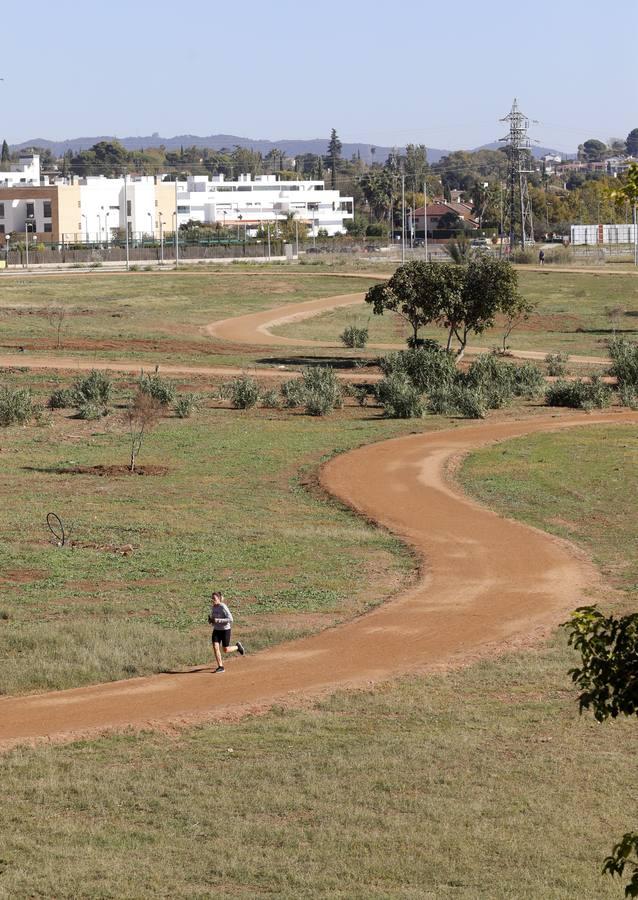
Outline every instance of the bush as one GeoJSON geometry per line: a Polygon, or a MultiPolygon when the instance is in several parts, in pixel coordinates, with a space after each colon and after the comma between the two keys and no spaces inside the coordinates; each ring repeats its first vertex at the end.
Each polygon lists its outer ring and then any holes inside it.
{"type": "Polygon", "coordinates": [[[266,408],[277,409],[281,407],[282,403],[280,394],[276,389],[271,389],[262,394],[261,401],[262,405],[266,408]]]}
{"type": "Polygon", "coordinates": [[[545,379],[542,373],[533,363],[528,362],[521,365],[513,366],[513,391],[515,396],[530,399],[540,396],[546,386],[545,379]]]}
{"type": "Polygon", "coordinates": [[[347,347],[353,349],[364,349],[368,341],[369,332],[367,327],[359,327],[355,325],[350,325],[345,328],[340,337],[343,344],[347,347]]]}
{"type": "Polygon", "coordinates": [[[13,389],[6,386],[0,386],[0,426],[4,427],[27,424],[36,414],[37,408],[31,390],[27,388],[13,389]]]}
{"type": "Polygon", "coordinates": [[[74,393],[72,389],[56,389],[50,396],[47,405],[49,409],[62,409],[69,408],[74,406],[74,393]]]}
{"type": "Polygon", "coordinates": [[[350,396],[354,398],[360,407],[366,407],[367,399],[370,394],[375,395],[374,387],[368,384],[353,384],[355,383],[347,385],[347,391],[350,396]]]}
{"type": "Polygon", "coordinates": [[[73,405],[79,407],[86,403],[93,403],[102,405],[105,409],[111,399],[112,391],[112,382],[109,376],[104,372],[96,370],[91,370],[88,375],[84,376],[74,383],[72,388],[73,400],[73,405]]]}
{"type": "Polygon", "coordinates": [[[457,373],[455,355],[443,349],[435,342],[428,342],[428,345],[391,354],[380,360],[379,364],[383,375],[404,374],[420,393],[427,393],[446,386],[450,386],[454,383],[457,373]]]}
{"type": "Polygon", "coordinates": [[[302,375],[303,389],[305,398],[304,403],[307,413],[311,415],[324,415],[336,408],[340,408],[343,404],[343,396],[341,387],[332,368],[319,366],[304,368],[302,375]]]}
{"type": "Polygon", "coordinates": [[[546,355],[545,359],[548,375],[554,377],[561,377],[567,374],[567,363],[569,359],[569,355],[561,352],[553,354],[550,353],[546,355]]]}
{"type": "Polygon", "coordinates": [[[107,415],[108,409],[103,404],[97,403],[94,401],[86,401],[77,405],[77,418],[85,420],[97,420],[107,415]]]}
{"type": "Polygon", "coordinates": [[[229,391],[231,403],[235,408],[242,409],[248,409],[253,407],[257,404],[260,394],[259,386],[253,378],[247,375],[243,375],[229,383],[229,391]]]}
{"type": "Polygon", "coordinates": [[[562,379],[547,387],[545,400],[548,406],[560,406],[578,409],[604,408],[610,406],[612,393],[609,387],[603,383],[599,376],[593,376],[590,382],[580,381],[568,382],[562,379]]]}
{"type": "Polygon", "coordinates": [[[287,408],[296,408],[304,405],[305,401],[305,390],[302,378],[294,378],[282,383],[280,390],[284,406],[287,408]]]}
{"type": "Polygon", "coordinates": [[[385,377],[376,387],[376,393],[378,400],[383,407],[386,415],[391,418],[400,418],[404,419],[422,417],[425,411],[425,403],[423,395],[414,385],[409,377],[403,372],[395,372],[385,377]]]}
{"type": "Polygon", "coordinates": [[[137,382],[139,391],[147,395],[163,406],[168,407],[175,401],[177,393],[175,384],[159,375],[158,372],[150,374],[142,372],[137,382]]]}
{"type": "Polygon", "coordinates": [[[466,384],[457,384],[450,387],[441,388],[431,393],[428,399],[428,410],[434,414],[445,415],[458,415],[468,418],[484,418],[488,407],[485,396],[480,388],[470,386],[466,384]]]}
{"type": "Polygon", "coordinates": [[[638,342],[633,342],[623,338],[615,338],[609,342],[609,351],[613,362],[608,373],[617,378],[619,391],[628,389],[634,393],[638,392],[638,342]]]}
{"type": "Polygon", "coordinates": [[[186,393],[178,397],[175,403],[174,410],[177,417],[182,418],[188,418],[199,409],[200,403],[200,396],[194,393],[186,393]]]}

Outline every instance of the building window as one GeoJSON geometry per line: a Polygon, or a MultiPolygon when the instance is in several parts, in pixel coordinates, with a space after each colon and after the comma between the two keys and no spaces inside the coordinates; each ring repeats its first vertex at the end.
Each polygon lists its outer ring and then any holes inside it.
{"type": "Polygon", "coordinates": [[[0,203],[0,218],[4,218],[5,216],[5,205],[4,203],[0,203]]]}
{"type": "Polygon", "coordinates": [[[51,208],[51,201],[45,200],[43,203],[43,218],[51,218],[52,213],[51,208]]]}
{"type": "Polygon", "coordinates": [[[52,223],[48,222],[44,222],[44,233],[51,233],[52,231],[52,223]]]}
{"type": "Polygon", "coordinates": [[[4,224],[0,224],[0,234],[4,234],[5,232],[5,226],[4,224]]]}
{"type": "Polygon", "coordinates": [[[132,203],[131,199],[126,201],[127,209],[127,217],[132,215],[132,203]]]}
{"type": "Polygon", "coordinates": [[[32,202],[27,202],[26,205],[26,217],[29,218],[33,218],[35,213],[34,208],[34,203],[32,202]]]}

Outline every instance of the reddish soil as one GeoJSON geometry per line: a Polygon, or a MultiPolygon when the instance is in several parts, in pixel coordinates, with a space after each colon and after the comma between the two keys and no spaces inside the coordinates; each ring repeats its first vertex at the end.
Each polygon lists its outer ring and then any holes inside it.
{"type": "Polygon", "coordinates": [[[84,474],[101,477],[128,476],[160,476],[165,475],[169,471],[168,467],[159,465],[138,465],[132,473],[127,465],[100,465],[90,466],[78,465],[78,466],[59,468],[54,470],[56,474],[84,474]]]}
{"type": "Polygon", "coordinates": [[[412,546],[422,560],[421,579],[397,598],[348,623],[246,658],[229,658],[226,674],[214,676],[210,667],[59,692],[0,700],[0,746],[41,739],[66,740],[110,730],[160,728],[216,719],[235,720],[238,716],[269,709],[274,703],[294,705],[339,689],[367,686],[400,675],[465,664],[489,654],[538,640],[602,581],[589,560],[572,545],[541,532],[502,518],[463,496],[447,477],[448,462],[484,444],[526,434],[585,424],[638,423],[636,412],[615,411],[594,414],[566,413],[541,415],[533,419],[472,425],[429,434],[418,434],[368,446],[333,459],[322,471],[323,487],[366,517],[378,521],[412,546]]]}
{"type": "Polygon", "coordinates": [[[0,584],[14,585],[17,584],[28,584],[48,577],[48,573],[42,570],[32,569],[12,569],[0,573],[0,584]]]}

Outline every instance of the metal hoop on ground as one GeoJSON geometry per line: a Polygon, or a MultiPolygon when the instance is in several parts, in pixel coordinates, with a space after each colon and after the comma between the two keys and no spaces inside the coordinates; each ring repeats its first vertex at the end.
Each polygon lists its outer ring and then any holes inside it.
{"type": "Polygon", "coordinates": [[[56,540],[58,546],[64,546],[66,537],[64,526],[59,516],[55,513],[49,512],[46,517],[46,524],[56,540]]]}

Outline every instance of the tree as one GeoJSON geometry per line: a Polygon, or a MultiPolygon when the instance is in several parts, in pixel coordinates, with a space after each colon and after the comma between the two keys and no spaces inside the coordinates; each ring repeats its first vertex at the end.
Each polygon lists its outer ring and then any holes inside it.
{"type": "Polygon", "coordinates": [[[8,144],[5,138],[2,143],[2,147],[1,151],[0,162],[4,164],[10,162],[10,156],[8,144]]]}
{"type": "Polygon", "coordinates": [[[451,210],[441,216],[438,220],[436,228],[436,231],[443,231],[458,232],[464,230],[464,223],[462,218],[457,213],[451,210]]]}
{"type": "Polygon", "coordinates": [[[47,308],[47,318],[50,326],[55,330],[57,339],[57,349],[60,349],[61,345],[61,334],[66,316],[66,308],[61,305],[53,305],[47,308]]]}
{"type": "Polygon", "coordinates": [[[586,162],[592,162],[599,161],[603,159],[607,150],[607,145],[601,141],[596,139],[589,139],[579,146],[578,151],[579,158],[586,162]]]}
{"type": "Polygon", "coordinates": [[[412,343],[417,343],[419,328],[439,320],[445,302],[461,291],[461,268],[419,261],[415,261],[399,267],[387,283],[373,286],[367,293],[364,300],[372,305],[374,314],[382,315],[386,309],[395,312],[409,324],[413,330],[412,343]]]}
{"type": "Polygon", "coordinates": [[[328,148],[327,157],[331,170],[331,185],[332,189],[336,189],[336,174],[338,165],[341,158],[342,144],[338,137],[335,129],[333,127],[328,148]]]}
{"type": "Polygon", "coordinates": [[[634,128],[628,133],[626,140],[626,151],[628,155],[634,156],[638,156],[638,128],[634,128]]]}
{"type": "MultiPolygon", "coordinates": [[[[619,617],[605,616],[594,606],[579,607],[564,625],[569,631],[569,643],[581,654],[582,666],[571,669],[569,673],[574,683],[580,688],[579,711],[591,709],[597,722],[620,716],[638,716],[638,613],[619,617]]],[[[638,832],[627,832],[613,848],[611,855],[604,860],[603,873],[622,877],[626,868],[632,871],[631,879],[625,887],[625,897],[638,897],[638,832]]]]}
{"type": "Polygon", "coordinates": [[[480,334],[494,325],[496,314],[500,312],[506,316],[520,302],[517,273],[508,261],[481,255],[469,260],[467,265],[448,267],[460,274],[461,289],[449,292],[445,299],[439,320],[448,330],[447,350],[451,347],[452,337],[456,338],[459,344],[457,352],[459,360],[464,354],[470,334],[480,334]]]}
{"type": "Polygon", "coordinates": [[[508,349],[507,342],[513,331],[518,325],[527,320],[537,307],[537,303],[529,300],[519,294],[509,305],[507,309],[504,313],[504,326],[501,350],[505,354],[508,349]]]}
{"type": "Polygon", "coordinates": [[[134,473],[145,435],[157,425],[162,415],[162,406],[161,402],[147,393],[139,389],[126,411],[126,420],[128,425],[130,440],[130,455],[129,470],[134,473]]]}

